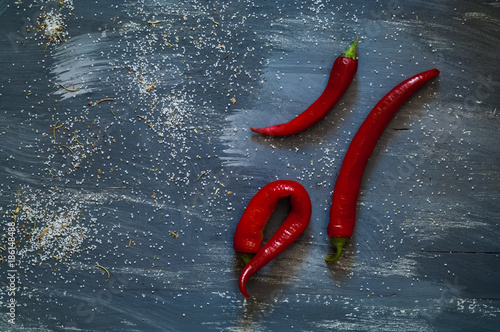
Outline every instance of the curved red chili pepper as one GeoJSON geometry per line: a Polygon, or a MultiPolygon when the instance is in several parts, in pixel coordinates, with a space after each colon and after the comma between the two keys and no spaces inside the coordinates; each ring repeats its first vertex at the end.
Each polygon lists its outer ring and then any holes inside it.
{"type": "Polygon", "coordinates": [[[240,275],[239,286],[242,293],[245,297],[250,297],[246,290],[246,284],[250,277],[267,264],[298,238],[308,226],[312,211],[310,198],[305,188],[300,184],[294,181],[288,180],[278,180],[268,184],[258,191],[250,201],[241,218],[236,228],[233,246],[236,251],[245,255],[243,260],[247,260],[249,256],[255,254],[255,256],[248,261],[240,275]],[[285,197],[290,197],[291,209],[283,223],[271,238],[261,248],[261,244],[263,240],[263,232],[280,199],[285,197]]]}
{"type": "Polygon", "coordinates": [[[336,256],[326,258],[327,261],[336,261],[340,257],[342,249],[348,238],[352,236],[355,223],[356,204],[364,171],[369,158],[379,138],[393,116],[403,103],[414,93],[427,82],[440,73],[436,68],[413,76],[395,87],[379,101],[361,125],[352,140],[343,161],[335,184],[330,212],[330,220],[328,225],[327,232],[332,244],[336,246],[336,256]]]}
{"type": "Polygon", "coordinates": [[[268,136],[286,136],[298,133],[310,127],[326,116],[326,115],[338,101],[346,91],[351,83],[357,71],[358,63],[355,54],[358,38],[356,38],[347,51],[338,57],[334,62],[327,85],[320,97],[304,111],[292,120],[286,123],[262,128],[251,128],[252,131],[268,136]]]}

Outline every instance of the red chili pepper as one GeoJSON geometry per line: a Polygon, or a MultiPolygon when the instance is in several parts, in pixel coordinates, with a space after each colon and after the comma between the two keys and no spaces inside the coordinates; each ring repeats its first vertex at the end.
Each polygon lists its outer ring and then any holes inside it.
{"type": "Polygon", "coordinates": [[[338,101],[346,91],[351,83],[357,71],[358,63],[355,54],[358,38],[356,38],[347,51],[338,57],[334,62],[327,85],[320,97],[304,111],[292,120],[286,123],[262,128],[251,128],[252,131],[268,136],[286,136],[298,133],[310,127],[323,118],[338,101]]]}
{"type": "Polygon", "coordinates": [[[339,259],[344,245],[348,239],[352,236],[355,223],[356,204],[364,171],[369,158],[379,138],[393,116],[403,103],[414,93],[427,82],[440,73],[437,69],[432,69],[409,78],[395,87],[379,101],[361,125],[351,142],[343,161],[335,184],[330,212],[330,219],[327,230],[331,243],[336,246],[336,255],[326,257],[326,261],[335,261],[339,259]]]}
{"type": "Polygon", "coordinates": [[[246,264],[241,273],[239,281],[240,290],[245,297],[249,297],[246,288],[246,284],[250,277],[267,264],[298,238],[308,226],[312,211],[310,198],[305,188],[297,182],[289,180],[278,180],[268,184],[258,191],[250,201],[237,226],[234,237],[234,249],[241,254],[246,264]],[[280,199],[290,196],[291,209],[283,223],[271,238],[261,247],[264,230],[280,199]]]}

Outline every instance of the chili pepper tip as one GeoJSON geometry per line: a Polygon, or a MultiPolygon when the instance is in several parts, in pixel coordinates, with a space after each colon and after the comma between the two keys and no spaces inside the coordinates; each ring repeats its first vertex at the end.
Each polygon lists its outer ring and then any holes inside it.
{"type": "Polygon", "coordinates": [[[263,128],[250,128],[250,130],[256,133],[263,134],[265,134],[265,130],[264,132],[263,128]]]}
{"type": "Polygon", "coordinates": [[[273,133],[273,129],[274,129],[278,126],[269,126],[271,127],[255,128],[250,128],[250,130],[256,133],[261,134],[265,136],[280,136],[273,133]]]}
{"type": "Polygon", "coordinates": [[[331,237],[330,240],[331,244],[333,244],[336,248],[336,254],[333,256],[329,256],[325,257],[325,261],[329,262],[333,262],[338,261],[341,255],[342,251],[342,250],[348,239],[347,237],[339,238],[335,237],[331,237]]]}
{"type": "Polygon", "coordinates": [[[248,280],[253,272],[248,270],[248,264],[243,270],[240,276],[239,283],[239,288],[241,292],[243,295],[244,296],[248,298],[250,296],[246,289],[246,285],[248,280]]]}

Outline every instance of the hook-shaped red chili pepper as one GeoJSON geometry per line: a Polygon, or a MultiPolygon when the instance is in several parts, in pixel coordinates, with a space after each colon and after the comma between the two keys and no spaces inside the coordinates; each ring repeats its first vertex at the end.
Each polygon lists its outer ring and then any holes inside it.
{"type": "Polygon", "coordinates": [[[330,212],[330,220],[328,225],[327,232],[332,244],[336,247],[336,253],[334,257],[327,256],[325,261],[335,261],[339,259],[342,249],[348,238],[352,236],[354,230],[356,206],[362,177],[369,158],[379,138],[393,116],[403,103],[414,93],[427,82],[440,73],[436,68],[413,76],[395,87],[379,101],[361,125],[352,140],[343,161],[335,184],[330,212]]]}
{"type": "Polygon", "coordinates": [[[358,42],[358,38],[356,38],[347,51],[338,57],[334,62],[327,85],[320,97],[304,111],[289,122],[262,128],[251,128],[252,131],[268,136],[286,136],[298,133],[310,127],[327,115],[327,114],[347,90],[351,83],[357,71],[358,65],[358,61],[355,55],[356,49],[358,42]]]}
{"type": "Polygon", "coordinates": [[[298,238],[308,226],[312,211],[310,198],[305,188],[297,182],[290,180],[278,180],[268,184],[256,193],[250,201],[243,214],[236,228],[234,239],[233,248],[241,254],[246,264],[239,278],[239,287],[244,297],[249,297],[246,288],[246,284],[250,277],[267,264],[298,238]],[[280,199],[290,197],[291,209],[283,223],[271,238],[261,247],[264,230],[280,199]]]}

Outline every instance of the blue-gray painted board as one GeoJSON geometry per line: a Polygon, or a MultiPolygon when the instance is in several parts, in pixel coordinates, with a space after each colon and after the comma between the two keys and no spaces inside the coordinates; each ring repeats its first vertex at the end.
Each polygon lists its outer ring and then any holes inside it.
{"type": "MultiPolygon", "coordinates": [[[[500,322],[500,196],[499,102],[500,74],[498,68],[500,7],[497,1],[477,3],[460,1],[416,2],[385,1],[336,3],[329,1],[141,1],[137,2],[0,1],[0,171],[0,215],[2,219],[2,248],[8,248],[8,222],[16,222],[16,295],[9,295],[7,252],[0,270],[1,331],[180,331],[191,330],[242,331],[296,330],[305,331],[399,331],[474,331],[498,329],[500,322]],[[259,188],[276,179],[295,179],[306,187],[314,204],[310,226],[296,242],[249,281],[250,299],[245,299],[237,289],[241,263],[231,247],[235,227],[248,201],[259,188]],[[435,67],[439,68],[442,74],[417,92],[398,112],[380,139],[364,174],[358,205],[355,233],[338,263],[326,264],[323,259],[330,252],[326,231],[331,194],[343,157],[355,132],[376,102],[395,85],[414,74],[435,67]],[[333,61],[357,35],[360,39],[358,72],[350,88],[324,120],[308,130],[292,137],[272,139],[253,134],[249,129],[291,119],[321,95],[333,61]],[[50,41],[38,24],[58,12],[66,27],[50,41]],[[8,322],[9,299],[17,300],[15,325],[8,322]]],[[[268,240],[288,211],[289,202],[281,201],[264,235],[268,240]]]]}

